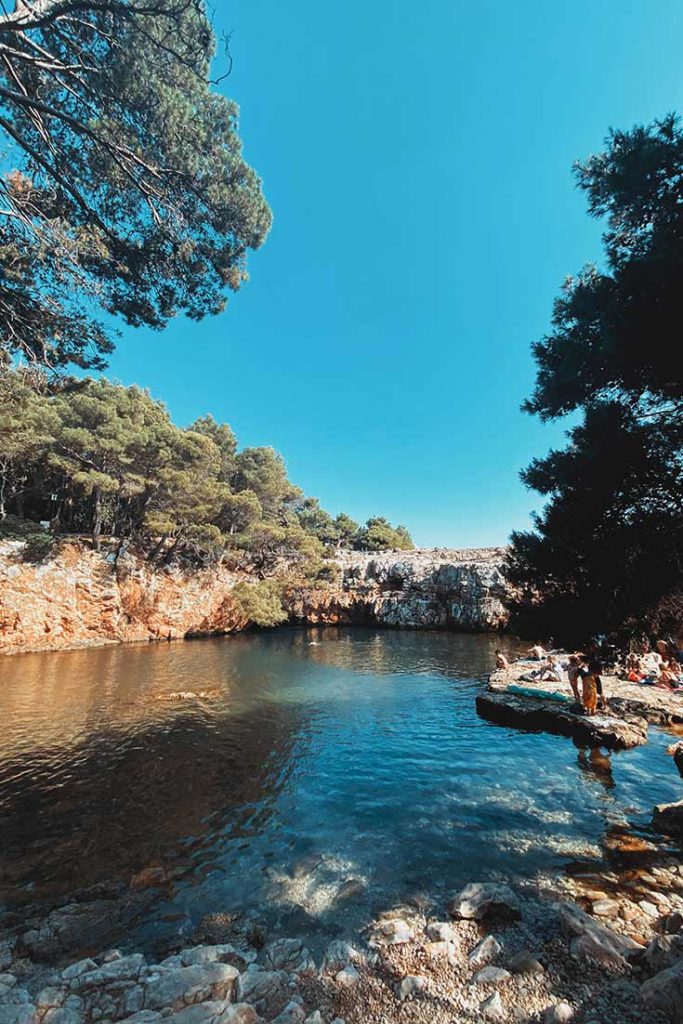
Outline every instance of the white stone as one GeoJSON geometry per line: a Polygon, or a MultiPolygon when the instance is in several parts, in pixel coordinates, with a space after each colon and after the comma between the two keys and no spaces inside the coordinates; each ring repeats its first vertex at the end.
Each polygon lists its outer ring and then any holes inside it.
{"type": "Polygon", "coordinates": [[[345,988],[351,988],[358,984],[360,977],[359,973],[353,964],[349,964],[335,975],[335,981],[341,986],[345,988]]]}
{"type": "Polygon", "coordinates": [[[480,967],[491,962],[501,951],[500,944],[493,935],[489,935],[484,938],[473,948],[468,957],[470,964],[475,967],[480,967]]]}
{"type": "Polygon", "coordinates": [[[505,969],[493,966],[486,966],[477,972],[472,979],[473,984],[490,984],[499,985],[511,977],[510,973],[505,969]]]}
{"type": "Polygon", "coordinates": [[[543,1012],[542,1018],[543,1024],[566,1024],[574,1018],[574,1010],[569,1003],[563,1001],[559,1003],[548,1007],[543,1012]]]}
{"type": "Polygon", "coordinates": [[[292,999],[285,1007],[278,1016],[274,1019],[273,1024],[303,1024],[305,1017],[305,1013],[300,1003],[292,999]]]}
{"type": "Polygon", "coordinates": [[[277,939],[264,949],[262,955],[265,966],[270,970],[284,969],[289,973],[300,973],[306,971],[312,971],[316,969],[316,964],[310,952],[304,945],[300,939],[277,939]]]}
{"type": "Polygon", "coordinates": [[[413,998],[425,990],[427,983],[427,978],[421,975],[406,975],[399,983],[396,988],[396,996],[401,1001],[405,1001],[413,998]]]}
{"type": "Polygon", "coordinates": [[[499,1020],[504,1017],[504,1010],[501,998],[499,993],[495,992],[480,1004],[480,1012],[486,1019],[499,1020]]]}
{"type": "Polygon", "coordinates": [[[490,883],[472,883],[464,887],[454,898],[449,905],[448,910],[452,917],[479,920],[492,916],[515,918],[520,917],[520,907],[518,898],[512,890],[505,884],[488,882],[490,883]]]}
{"type": "Polygon", "coordinates": [[[90,972],[97,970],[97,964],[91,958],[86,958],[70,965],[62,971],[61,977],[66,981],[70,981],[90,972]]]}
{"type": "Polygon", "coordinates": [[[351,963],[359,964],[364,960],[363,955],[353,946],[349,943],[343,940],[335,940],[328,945],[325,952],[322,969],[336,972],[342,969],[351,963]]]}

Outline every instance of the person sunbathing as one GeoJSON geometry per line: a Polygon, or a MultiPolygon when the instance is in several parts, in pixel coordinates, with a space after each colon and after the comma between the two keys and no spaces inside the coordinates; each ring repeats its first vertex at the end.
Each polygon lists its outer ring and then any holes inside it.
{"type": "Polygon", "coordinates": [[[545,664],[538,674],[538,678],[542,681],[549,680],[547,681],[561,682],[562,680],[561,671],[554,656],[549,655],[545,664]]]}
{"type": "Polygon", "coordinates": [[[547,657],[547,653],[541,644],[536,644],[529,649],[527,653],[534,660],[541,661],[547,657]]]}
{"type": "Polygon", "coordinates": [[[495,654],[496,656],[496,669],[503,670],[509,668],[509,664],[508,660],[504,654],[500,650],[496,650],[495,654]]]}
{"type": "Polygon", "coordinates": [[[631,653],[627,656],[625,669],[626,675],[626,680],[630,682],[639,682],[644,678],[644,674],[638,654],[631,653]]]}
{"type": "Polygon", "coordinates": [[[665,689],[678,689],[681,684],[680,673],[680,667],[674,659],[662,663],[659,675],[655,681],[655,686],[665,689]]]}

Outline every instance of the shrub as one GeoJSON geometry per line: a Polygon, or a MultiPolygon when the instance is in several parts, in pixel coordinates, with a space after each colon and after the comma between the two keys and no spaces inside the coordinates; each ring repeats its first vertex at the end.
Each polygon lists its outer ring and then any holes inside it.
{"type": "Polygon", "coordinates": [[[232,592],[232,597],[238,612],[255,625],[263,627],[269,627],[277,625],[287,620],[288,616],[282,605],[281,586],[274,580],[263,580],[256,583],[241,582],[235,586],[232,592]]]}
{"type": "Polygon", "coordinates": [[[23,560],[26,562],[36,563],[44,561],[52,555],[55,544],[55,538],[52,534],[40,531],[33,533],[27,539],[23,551],[23,560]]]}

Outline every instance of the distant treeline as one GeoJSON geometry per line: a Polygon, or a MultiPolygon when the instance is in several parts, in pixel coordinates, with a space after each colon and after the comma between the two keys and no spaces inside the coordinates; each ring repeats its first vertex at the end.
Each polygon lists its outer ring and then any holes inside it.
{"type": "Polygon", "coordinates": [[[282,458],[271,446],[239,449],[232,429],[206,415],[184,429],[173,423],[165,406],[140,387],[126,387],[101,379],[51,378],[39,370],[6,368],[0,371],[0,521],[11,517],[49,523],[52,534],[89,533],[97,550],[104,535],[135,539],[153,560],[166,561],[182,556],[205,562],[231,555],[266,573],[286,558],[309,575],[319,573],[324,552],[340,547],[370,550],[414,547],[406,527],[394,527],[383,517],[370,518],[362,527],[343,512],[334,518],[290,481],[282,458]]]}

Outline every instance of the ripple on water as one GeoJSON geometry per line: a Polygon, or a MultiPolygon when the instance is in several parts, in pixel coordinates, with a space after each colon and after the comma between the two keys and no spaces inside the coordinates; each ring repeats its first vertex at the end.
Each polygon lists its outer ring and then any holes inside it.
{"type": "Polygon", "coordinates": [[[578,750],[566,739],[499,728],[477,717],[473,697],[491,668],[495,647],[515,644],[492,636],[327,629],[315,631],[317,645],[304,630],[158,646],[144,645],[8,658],[2,663],[0,758],[0,899],[6,904],[60,899],[79,888],[118,878],[127,884],[133,876],[167,879],[153,891],[139,925],[130,930],[131,945],[218,911],[265,906],[273,922],[329,934],[379,907],[431,888],[447,889],[501,871],[528,877],[572,859],[601,857],[600,839],[615,825],[646,826],[653,803],[677,798],[677,778],[662,750],[668,739],[654,732],[649,746],[607,757],[578,750]],[[180,698],[179,693],[204,693],[205,697],[180,698]]]}

